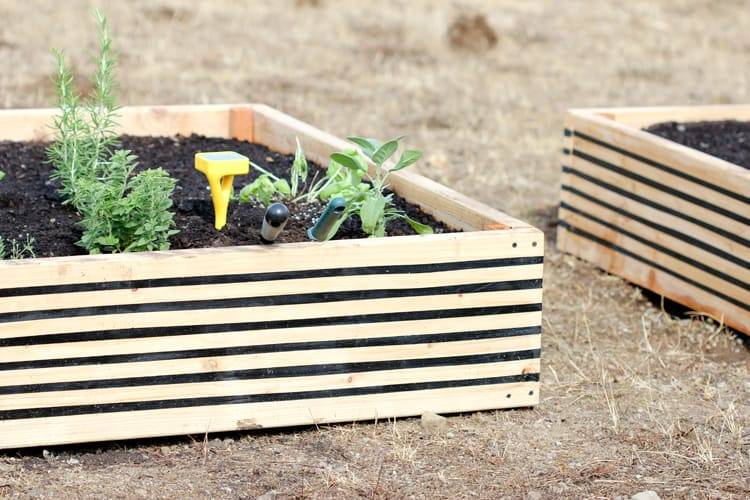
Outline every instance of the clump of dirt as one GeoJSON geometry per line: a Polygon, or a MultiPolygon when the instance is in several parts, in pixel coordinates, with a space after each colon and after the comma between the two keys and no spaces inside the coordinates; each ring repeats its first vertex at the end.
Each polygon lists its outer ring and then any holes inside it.
{"type": "Polygon", "coordinates": [[[480,52],[488,50],[497,45],[498,37],[495,31],[490,25],[485,15],[481,14],[468,15],[466,14],[461,14],[452,21],[447,31],[447,36],[449,43],[452,48],[480,52]]]}
{"type": "Polygon", "coordinates": [[[689,123],[668,122],[652,125],[644,130],[656,135],[722,159],[743,167],[750,170],[750,122],[728,120],[726,121],[708,121],[689,123]]]}
{"type": "MultiPolygon", "coordinates": [[[[278,176],[288,178],[294,156],[271,151],[264,146],[243,141],[194,135],[188,137],[121,137],[121,145],[138,156],[139,162],[136,172],[149,168],[162,167],[178,180],[173,197],[177,234],[170,239],[171,248],[176,249],[262,244],[260,230],[265,207],[255,204],[230,203],[227,225],[219,232],[214,227],[214,212],[205,176],[194,169],[194,154],[203,151],[235,151],[248,157],[256,164],[278,176]]],[[[55,185],[49,178],[51,167],[46,161],[45,142],[0,142],[0,169],[8,174],[0,184],[0,235],[13,239],[28,233],[36,239],[35,249],[37,256],[57,256],[85,254],[85,250],[75,244],[81,237],[78,214],[69,206],[63,204],[55,185]]],[[[281,243],[308,241],[307,232],[324,208],[318,201],[310,204],[288,204],[292,216],[277,241],[281,243]]],[[[430,226],[438,233],[453,230],[395,194],[394,202],[412,218],[430,226]]],[[[366,238],[358,218],[354,215],[340,227],[335,239],[366,238]]],[[[388,236],[410,235],[415,233],[404,221],[398,220],[388,224],[388,236]]],[[[246,176],[235,176],[234,186],[237,191],[257,177],[256,171],[246,176]]],[[[319,165],[311,164],[310,179],[324,175],[319,165]]]]}

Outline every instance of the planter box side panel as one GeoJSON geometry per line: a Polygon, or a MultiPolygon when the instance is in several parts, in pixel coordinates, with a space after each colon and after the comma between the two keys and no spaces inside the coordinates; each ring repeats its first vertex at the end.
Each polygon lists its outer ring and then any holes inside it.
{"type": "Polygon", "coordinates": [[[0,264],[0,274],[8,277],[0,289],[0,448],[10,448],[126,438],[236,430],[417,415],[425,411],[456,412],[538,404],[541,320],[543,240],[537,231],[491,231],[479,233],[289,245],[277,248],[245,247],[98,257],[62,258],[0,264]]]}
{"type": "Polygon", "coordinates": [[[642,131],[625,127],[601,116],[583,112],[570,112],[566,121],[566,148],[564,152],[558,245],[560,249],[591,261],[606,270],[724,322],[741,331],[750,333],[750,201],[742,187],[748,183],[739,167],[711,158],[705,162],[702,154],[669,143],[670,151],[652,155],[665,141],[642,131]]]}

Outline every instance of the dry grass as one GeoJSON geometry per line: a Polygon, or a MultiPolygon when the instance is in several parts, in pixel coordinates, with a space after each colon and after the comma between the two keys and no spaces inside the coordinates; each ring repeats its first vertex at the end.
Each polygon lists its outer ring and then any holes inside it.
{"type": "Polygon", "coordinates": [[[564,108],[575,106],[750,102],[747,62],[750,13],[743,1],[680,0],[612,2],[578,1],[449,1],[408,0],[381,2],[281,0],[277,2],[78,1],[56,2],[3,0],[0,5],[0,107],[39,107],[50,104],[51,46],[69,47],[78,72],[87,73],[94,39],[87,11],[101,3],[110,15],[121,54],[122,101],[127,104],[263,101],[339,135],[354,133],[381,136],[410,132],[410,144],[429,152],[422,173],[549,230],[546,266],[542,405],[532,410],[488,412],[451,418],[446,433],[426,434],[416,419],[227,435],[223,441],[204,436],[118,444],[102,448],[83,446],[0,456],[0,496],[85,497],[253,497],[273,490],[283,496],[395,498],[522,497],[534,491],[545,497],[612,497],[652,489],[667,497],[747,497],[750,493],[750,355],[724,330],[714,323],[671,318],[636,288],[555,250],[553,228],[558,186],[561,119],[564,108]],[[453,20],[463,13],[469,21],[481,13],[497,38],[471,32],[471,21],[452,34],[468,32],[466,43],[450,42],[446,34],[453,20]]]}

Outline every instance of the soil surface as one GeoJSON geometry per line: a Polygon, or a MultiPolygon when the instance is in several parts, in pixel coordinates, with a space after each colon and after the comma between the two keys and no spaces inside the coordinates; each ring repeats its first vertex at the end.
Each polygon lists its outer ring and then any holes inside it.
{"type": "Polygon", "coordinates": [[[727,121],[708,121],[688,123],[668,122],[652,125],[644,130],[656,135],[722,159],[743,167],[750,170],[750,122],[729,120],[727,121]]]}
{"type": "MultiPolygon", "coordinates": [[[[214,212],[205,176],[194,169],[194,155],[198,152],[231,150],[243,154],[261,167],[279,177],[288,178],[293,156],[274,152],[261,145],[235,140],[193,135],[189,137],[144,137],[122,136],[120,145],[138,155],[139,163],[136,172],[147,168],[162,167],[178,180],[173,196],[176,227],[180,232],[171,237],[171,249],[178,249],[261,244],[260,230],[265,209],[262,205],[231,202],[226,225],[220,232],[214,228],[214,212]]],[[[49,180],[51,165],[46,162],[45,149],[47,144],[39,142],[31,143],[0,141],[0,169],[7,174],[0,184],[0,234],[9,239],[28,234],[35,238],[36,256],[56,256],[86,254],[85,250],[75,244],[82,236],[78,224],[80,217],[70,206],[62,204],[54,182],[49,180]]],[[[309,241],[306,232],[314,223],[325,206],[317,202],[288,204],[291,216],[277,241],[283,243],[309,241]]],[[[450,232],[450,228],[432,218],[418,207],[395,195],[395,203],[412,218],[429,225],[437,232],[450,232]]],[[[339,230],[334,239],[366,238],[358,216],[352,216],[339,230]]],[[[388,224],[388,236],[415,234],[413,230],[401,219],[388,224]]],[[[235,176],[234,185],[236,193],[260,174],[252,170],[248,176],[235,176]]],[[[319,166],[311,162],[309,177],[310,183],[316,174],[318,179],[325,173],[319,166]]]]}

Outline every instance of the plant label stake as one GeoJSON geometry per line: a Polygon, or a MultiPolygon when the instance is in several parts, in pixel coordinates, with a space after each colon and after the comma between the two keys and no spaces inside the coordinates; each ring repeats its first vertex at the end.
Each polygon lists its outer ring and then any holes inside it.
{"type": "Polygon", "coordinates": [[[249,159],[241,154],[229,151],[223,152],[214,152],[196,153],[195,158],[195,168],[206,176],[209,183],[215,215],[215,226],[218,231],[226,225],[227,211],[232,191],[234,175],[246,175],[249,171],[249,159]]]}
{"type": "Polygon", "coordinates": [[[273,243],[277,238],[283,229],[289,218],[289,210],[283,203],[274,203],[267,208],[263,220],[261,231],[261,238],[264,243],[273,243]]]}
{"type": "Polygon", "coordinates": [[[345,214],[346,210],[346,202],[344,198],[340,197],[336,197],[331,200],[314,226],[308,229],[307,234],[310,239],[314,241],[325,241],[331,238],[335,233],[337,229],[337,224],[345,214]]]}

